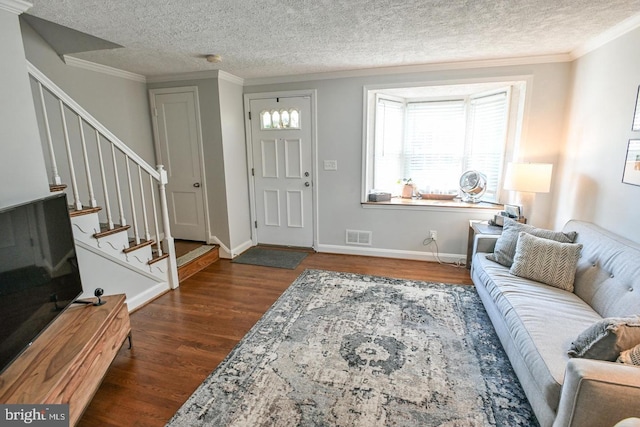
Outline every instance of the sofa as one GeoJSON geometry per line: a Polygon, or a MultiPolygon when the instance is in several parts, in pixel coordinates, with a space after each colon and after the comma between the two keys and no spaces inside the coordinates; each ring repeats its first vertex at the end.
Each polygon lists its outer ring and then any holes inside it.
{"type": "MultiPolygon", "coordinates": [[[[640,314],[640,245],[616,235],[588,222],[570,220],[561,232],[575,243],[563,246],[579,247],[572,274],[570,289],[563,289],[513,274],[511,268],[491,260],[497,240],[505,236],[476,235],[473,247],[471,277],[507,355],[541,426],[601,427],[614,425],[627,418],[640,417],[640,366],[585,357],[570,357],[569,351],[589,329],[604,319],[630,317],[640,314]]],[[[519,232],[518,251],[522,242],[530,237],[526,231],[519,232]]],[[[554,260],[548,261],[548,266],[556,264],[554,260]]],[[[509,221],[511,228],[515,221],[509,221]]]]}

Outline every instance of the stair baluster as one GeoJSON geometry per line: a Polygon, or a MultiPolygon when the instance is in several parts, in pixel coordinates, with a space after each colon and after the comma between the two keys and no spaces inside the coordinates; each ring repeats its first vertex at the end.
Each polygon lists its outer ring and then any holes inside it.
{"type": "Polygon", "coordinates": [[[95,196],[91,175],[90,167],[87,150],[82,117],[78,115],[78,123],[80,135],[84,163],[88,189],[89,197],[89,203],[91,208],[95,208],[99,206],[98,205],[95,196]]]}
{"type": "Polygon", "coordinates": [[[114,226],[109,199],[108,186],[106,177],[104,164],[102,151],[100,142],[101,138],[99,131],[95,129],[96,137],[97,150],[99,161],[104,198],[104,207],[107,220],[107,226],[109,230],[113,230],[114,226]]]}
{"type": "Polygon", "coordinates": [[[56,185],[61,185],[62,183],[61,178],[58,172],[57,164],[49,122],[48,115],[46,107],[45,102],[42,83],[38,81],[39,93],[44,122],[46,134],[48,150],[51,163],[52,171],[51,170],[53,182],[56,185]]]}
{"type": "Polygon", "coordinates": [[[133,190],[133,186],[131,176],[129,158],[125,154],[125,164],[126,168],[127,180],[130,202],[131,210],[131,217],[134,236],[134,241],[136,245],[140,244],[140,239],[136,211],[135,202],[135,198],[133,190]]]}
{"type": "Polygon", "coordinates": [[[144,231],[144,239],[147,241],[151,240],[148,221],[147,208],[144,188],[143,185],[143,181],[141,168],[139,164],[137,168],[138,169],[139,187],[140,191],[140,195],[142,210],[142,215],[144,231]]]}

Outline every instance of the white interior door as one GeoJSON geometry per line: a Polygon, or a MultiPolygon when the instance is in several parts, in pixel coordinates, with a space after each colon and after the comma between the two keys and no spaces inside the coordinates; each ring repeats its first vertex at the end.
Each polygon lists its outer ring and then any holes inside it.
{"type": "Polygon", "coordinates": [[[251,121],[251,134],[254,184],[257,243],[264,244],[306,247],[313,247],[313,193],[312,146],[311,99],[307,96],[300,97],[265,99],[255,99],[250,101],[251,121]]]}
{"type": "Polygon", "coordinates": [[[197,103],[197,93],[195,87],[151,90],[151,96],[154,130],[159,157],[159,162],[163,164],[168,174],[168,182],[166,189],[171,231],[174,238],[202,241],[207,241],[205,216],[200,126],[197,103]]]}

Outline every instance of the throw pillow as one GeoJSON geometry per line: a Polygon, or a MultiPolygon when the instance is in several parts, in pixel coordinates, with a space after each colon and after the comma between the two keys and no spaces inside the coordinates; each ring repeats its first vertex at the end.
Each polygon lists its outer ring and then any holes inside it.
{"type": "Polygon", "coordinates": [[[640,343],[634,347],[628,350],[622,351],[616,362],[627,364],[636,365],[640,365],[640,343]]]}
{"type": "Polygon", "coordinates": [[[539,237],[564,243],[574,243],[577,233],[573,232],[566,233],[537,228],[531,225],[523,224],[509,218],[505,218],[502,233],[496,242],[493,254],[486,255],[488,259],[499,263],[507,267],[511,267],[515,253],[518,237],[520,232],[524,232],[539,237]]]}
{"type": "Polygon", "coordinates": [[[632,348],[640,344],[640,316],[634,316],[625,318],[606,318],[596,323],[581,333],[572,344],[568,352],[569,356],[610,361],[615,361],[619,356],[622,351],[632,348]]]}
{"type": "Polygon", "coordinates": [[[510,269],[510,274],[530,279],[568,291],[572,293],[577,263],[582,249],[582,244],[562,243],[534,236],[520,231],[513,263],[510,269]]]}

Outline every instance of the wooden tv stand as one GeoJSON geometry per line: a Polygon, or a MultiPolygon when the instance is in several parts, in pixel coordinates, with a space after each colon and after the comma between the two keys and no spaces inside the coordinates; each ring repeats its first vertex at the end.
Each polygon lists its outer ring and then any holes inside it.
{"type": "Polygon", "coordinates": [[[103,379],[106,372],[123,343],[131,333],[129,314],[125,301],[125,294],[102,297],[105,304],[100,306],[75,304],[66,309],[0,376],[0,403],[41,404],[69,404],[70,425],[75,425],[90,402],[103,379]]]}

